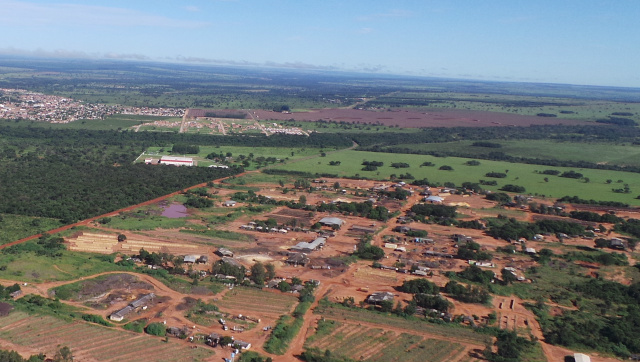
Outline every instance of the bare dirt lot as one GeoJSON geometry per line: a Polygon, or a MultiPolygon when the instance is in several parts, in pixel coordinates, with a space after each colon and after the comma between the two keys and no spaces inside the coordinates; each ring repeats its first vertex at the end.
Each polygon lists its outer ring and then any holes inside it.
{"type": "Polygon", "coordinates": [[[390,111],[382,110],[377,111],[350,109],[317,109],[309,112],[289,113],[282,113],[264,110],[252,110],[260,120],[280,120],[313,121],[322,120],[340,122],[370,124],[378,124],[388,126],[398,126],[408,128],[437,127],[483,127],[506,126],[521,126],[555,124],[580,124],[585,122],[555,118],[520,115],[493,112],[454,110],[433,109],[427,110],[394,110],[390,111]]]}

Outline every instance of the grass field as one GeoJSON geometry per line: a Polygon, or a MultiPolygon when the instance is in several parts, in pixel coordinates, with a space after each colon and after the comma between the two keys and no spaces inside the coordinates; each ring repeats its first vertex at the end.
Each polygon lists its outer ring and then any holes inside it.
{"type": "Polygon", "coordinates": [[[640,166],[640,146],[628,144],[588,143],[558,142],[549,140],[522,140],[518,141],[488,140],[488,142],[501,144],[503,148],[495,148],[477,147],[472,145],[474,141],[464,141],[441,143],[410,144],[406,145],[401,144],[392,146],[422,151],[436,151],[465,153],[472,157],[476,155],[485,155],[491,152],[501,152],[510,156],[532,158],[578,161],[585,161],[595,163],[605,163],[621,165],[640,166]]]}
{"type": "Polygon", "coordinates": [[[526,188],[525,194],[542,195],[555,198],[569,195],[589,199],[624,202],[633,205],[640,205],[640,200],[635,198],[640,192],[640,174],[628,172],[545,166],[481,160],[479,166],[469,166],[464,164],[471,159],[452,157],[438,158],[433,156],[402,154],[393,154],[347,150],[342,150],[322,158],[318,158],[304,162],[291,163],[274,167],[282,170],[335,174],[339,176],[356,176],[388,181],[391,174],[399,175],[409,173],[416,179],[428,178],[429,182],[443,184],[450,181],[460,186],[463,182],[477,182],[481,180],[497,180],[498,186],[483,186],[483,188],[494,191],[507,184],[519,185],[526,188]],[[534,173],[548,169],[558,170],[562,172],[573,170],[583,174],[591,182],[534,173]],[[362,171],[362,161],[380,161],[385,164],[374,171],[362,171]],[[487,178],[485,174],[492,171],[506,173],[508,177],[500,179],[487,178]],[[612,192],[612,188],[622,188],[625,183],[629,185],[631,193],[627,194],[612,192]],[[402,162],[410,164],[410,168],[394,168],[389,165],[394,162],[402,162]],[[419,167],[425,160],[434,163],[433,167],[419,167]],[[452,166],[452,171],[438,169],[444,165],[452,166]],[[340,165],[336,166],[329,165],[329,161],[341,161],[340,165]],[[605,180],[612,180],[612,184],[607,184],[605,180]],[[546,176],[550,182],[544,181],[546,176]]]}
{"type": "Polygon", "coordinates": [[[296,297],[290,294],[284,294],[265,291],[253,288],[236,287],[232,290],[228,291],[223,299],[215,303],[223,310],[226,308],[243,310],[248,312],[259,313],[267,312],[277,314],[282,314],[289,313],[291,309],[298,301],[296,297]]]}
{"type": "Polygon", "coordinates": [[[6,266],[6,270],[0,270],[0,279],[5,279],[28,282],[40,282],[76,279],[80,277],[91,275],[106,271],[123,270],[127,270],[125,268],[104,260],[106,256],[97,254],[85,253],[79,253],[64,251],[61,257],[52,258],[50,257],[37,255],[32,252],[25,252],[18,255],[2,254],[0,265],[6,266]]]}
{"type": "MultiPolygon", "coordinates": [[[[262,157],[267,158],[272,157],[276,159],[290,161],[296,160],[307,157],[319,155],[321,151],[317,148],[261,147],[219,146],[200,146],[200,152],[196,155],[184,155],[187,157],[192,157],[197,162],[198,166],[205,167],[219,163],[205,158],[209,153],[224,154],[231,153],[234,160],[238,160],[239,156],[243,155],[248,158],[250,154],[254,154],[255,158],[262,157]]],[[[145,155],[152,155],[155,159],[165,155],[170,155],[171,146],[165,147],[151,147],[145,151],[145,155]]],[[[256,162],[251,162],[250,166],[245,169],[249,170],[256,169],[256,162]]],[[[138,158],[138,162],[144,162],[144,156],[138,158]]],[[[323,151],[331,151],[329,148],[323,151]]],[[[279,160],[276,164],[282,164],[279,160]]]]}
{"type": "Polygon", "coordinates": [[[59,220],[47,218],[36,218],[28,216],[15,215],[11,214],[0,214],[0,245],[36,234],[59,227],[62,225],[59,220]]]}
{"type": "Polygon", "coordinates": [[[174,342],[164,342],[159,338],[131,332],[115,330],[81,322],[70,323],[53,317],[45,316],[31,316],[21,312],[13,312],[8,317],[0,318],[0,338],[15,344],[32,348],[52,356],[62,345],[70,348],[76,361],[95,360],[99,361],[108,360],[138,360],[141,356],[150,361],[201,361],[214,355],[213,349],[205,348],[192,349],[183,344],[174,342]]]}
{"type": "MultiPolygon", "coordinates": [[[[601,100],[577,99],[573,97],[579,95],[584,97],[584,92],[570,93],[572,92],[557,93],[553,96],[538,96],[450,92],[416,92],[403,91],[379,97],[376,101],[380,105],[397,105],[396,101],[410,99],[413,101],[404,102],[409,106],[420,106],[432,108],[441,108],[463,110],[472,110],[509,113],[524,115],[535,115],[539,113],[557,114],[557,118],[574,119],[592,121],[605,117],[614,112],[628,112],[636,114],[630,118],[640,120],[640,104],[635,102],[620,102],[601,100]]],[[[527,90],[519,89],[519,93],[527,92],[527,90]]]]}

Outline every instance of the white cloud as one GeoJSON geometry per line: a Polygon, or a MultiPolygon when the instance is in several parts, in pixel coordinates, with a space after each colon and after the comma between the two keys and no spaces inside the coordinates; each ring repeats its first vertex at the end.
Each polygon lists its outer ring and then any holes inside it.
{"type": "Polygon", "coordinates": [[[72,25],[91,26],[141,26],[187,28],[195,28],[210,25],[206,22],[181,20],[125,8],[60,3],[52,4],[42,4],[19,1],[5,1],[0,3],[1,8],[0,15],[0,22],[6,25],[14,24],[22,26],[26,25],[47,26],[57,25],[62,26],[72,25]]]}

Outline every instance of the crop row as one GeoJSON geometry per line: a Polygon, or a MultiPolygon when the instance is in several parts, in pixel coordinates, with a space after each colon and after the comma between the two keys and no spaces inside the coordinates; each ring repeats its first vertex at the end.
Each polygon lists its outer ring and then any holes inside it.
{"type": "Polygon", "coordinates": [[[443,325],[435,325],[419,320],[409,320],[393,316],[384,315],[377,312],[359,309],[349,309],[331,305],[321,309],[318,313],[330,319],[347,320],[353,320],[376,324],[382,327],[389,326],[411,330],[445,337],[476,344],[482,346],[485,344],[486,337],[475,332],[461,327],[451,327],[443,325]]]}
{"type": "Polygon", "coordinates": [[[127,360],[140,357],[140,351],[149,351],[144,355],[148,360],[169,361],[190,360],[204,358],[214,353],[209,349],[190,349],[181,345],[162,342],[158,339],[143,335],[117,331],[79,322],[70,324],[52,317],[33,317],[19,312],[15,312],[10,316],[0,321],[5,325],[0,333],[0,337],[18,345],[26,345],[47,352],[57,349],[59,345],[65,345],[72,349],[79,359],[104,360],[127,360]]]}

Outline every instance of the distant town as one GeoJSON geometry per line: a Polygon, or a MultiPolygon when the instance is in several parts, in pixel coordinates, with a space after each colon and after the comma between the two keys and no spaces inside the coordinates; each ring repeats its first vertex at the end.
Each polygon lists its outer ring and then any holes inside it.
{"type": "Polygon", "coordinates": [[[54,123],[68,123],[82,119],[92,120],[97,119],[103,119],[107,116],[115,114],[145,115],[149,116],[182,117],[185,109],[171,108],[129,107],[117,105],[110,105],[94,103],[88,103],[64,97],[32,92],[21,89],[0,89],[3,96],[0,99],[0,118],[15,120],[25,120],[54,123]]]}

